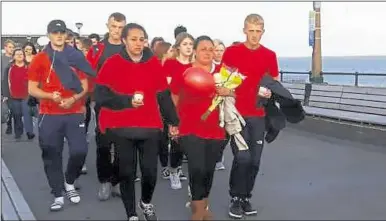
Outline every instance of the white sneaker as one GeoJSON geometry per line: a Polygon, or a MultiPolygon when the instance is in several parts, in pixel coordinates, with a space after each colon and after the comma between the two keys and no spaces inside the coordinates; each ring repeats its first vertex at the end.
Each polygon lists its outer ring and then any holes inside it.
{"type": "Polygon", "coordinates": [[[88,172],[86,165],[84,164],[81,171],[81,174],[87,174],[88,172]]]}
{"type": "Polygon", "coordinates": [[[179,174],[176,172],[171,172],[170,175],[171,188],[174,189],[181,189],[182,187],[181,180],[180,182],[179,174]]]}
{"type": "Polygon", "coordinates": [[[64,203],[64,198],[62,197],[58,197],[56,198],[55,198],[53,203],[51,204],[50,209],[52,211],[59,211],[63,209],[64,203]]]}
{"type": "Polygon", "coordinates": [[[80,196],[78,192],[76,190],[74,184],[72,184],[72,185],[65,182],[65,188],[66,194],[68,198],[72,203],[77,204],[80,202],[80,196]]]}
{"type": "Polygon", "coordinates": [[[216,163],[215,171],[216,169],[216,171],[221,170],[225,170],[225,166],[224,166],[223,162],[220,162],[216,163]]]}

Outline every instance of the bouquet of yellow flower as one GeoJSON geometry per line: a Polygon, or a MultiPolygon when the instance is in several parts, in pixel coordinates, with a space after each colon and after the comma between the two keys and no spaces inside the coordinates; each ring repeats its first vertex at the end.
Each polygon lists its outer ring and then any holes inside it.
{"type": "MultiPolygon", "coordinates": [[[[233,69],[224,65],[221,68],[219,73],[215,73],[213,76],[217,87],[223,87],[228,89],[233,90],[240,86],[245,78],[245,76],[239,73],[237,69],[233,69]]],[[[216,96],[213,100],[211,105],[208,109],[201,117],[201,119],[205,121],[210,114],[216,107],[224,101],[224,96],[222,96],[216,95],[216,96]]]]}

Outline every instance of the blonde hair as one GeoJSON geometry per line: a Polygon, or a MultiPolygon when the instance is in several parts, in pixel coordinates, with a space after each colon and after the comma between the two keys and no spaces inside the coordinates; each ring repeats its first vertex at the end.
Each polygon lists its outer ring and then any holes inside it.
{"type": "Polygon", "coordinates": [[[220,45],[224,46],[225,48],[225,45],[222,41],[218,39],[214,39],[213,42],[215,46],[216,47],[220,45]]]}
{"type": "Polygon", "coordinates": [[[187,38],[191,39],[194,43],[194,39],[193,36],[185,32],[182,32],[177,35],[175,44],[173,46],[175,52],[173,58],[177,58],[180,54],[179,48],[182,42],[187,38]]]}
{"type": "Polygon", "coordinates": [[[16,46],[16,44],[13,40],[9,39],[7,39],[4,43],[4,47],[9,46],[7,45],[12,44],[14,46],[16,46]]]}
{"type": "Polygon", "coordinates": [[[262,25],[264,28],[264,20],[262,16],[258,14],[250,14],[245,18],[244,22],[244,26],[246,26],[248,22],[250,24],[262,25]]]}

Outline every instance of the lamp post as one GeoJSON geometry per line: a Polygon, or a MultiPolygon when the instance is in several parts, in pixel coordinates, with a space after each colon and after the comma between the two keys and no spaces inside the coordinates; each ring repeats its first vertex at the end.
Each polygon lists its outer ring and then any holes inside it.
{"type": "Polygon", "coordinates": [[[321,16],[320,12],[321,6],[321,2],[319,1],[314,1],[313,4],[313,8],[315,12],[315,23],[314,40],[312,58],[312,71],[311,82],[316,83],[323,83],[323,77],[321,73],[322,71],[322,64],[321,43],[321,16]]]}
{"type": "Polygon", "coordinates": [[[78,22],[76,23],[75,24],[75,25],[78,30],[79,37],[81,34],[81,28],[83,27],[83,23],[79,22],[78,22]]]}

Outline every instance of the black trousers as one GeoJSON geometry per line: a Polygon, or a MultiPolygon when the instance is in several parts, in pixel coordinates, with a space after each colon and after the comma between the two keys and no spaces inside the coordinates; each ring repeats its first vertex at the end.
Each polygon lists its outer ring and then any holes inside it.
{"type": "Polygon", "coordinates": [[[231,170],[229,183],[230,187],[230,191],[229,192],[231,197],[250,198],[252,197],[252,191],[254,187],[256,177],[259,171],[261,157],[263,149],[264,144],[265,122],[264,117],[256,117],[252,118],[245,118],[246,122],[246,125],[241,134],[247,143],[249,148],[248,150],[244,151],[239,151],[232,136],[231,141],[231,147],[234,157],[231,170]]]}
{"type": "Polygon", "coordinates": [[[115,136],[115,143],[119,160],[119,176],[122,199],[128,218],[136,215],[135,202],[135,184],[137,161],[137,153],[142,176],[141,181],[141,200],[145,203],[149,203],[151,202],[157,179],[157,163],[158,146],[160,137],[160,133],[156,136],[142,140],[130,139],[123,137],[115,136]]]}
{"type": "MultiPolygon", "coordinates": [[[[96,138],[97,151],[96,162],[98,179],[100,183],[111,182],[113,186],[119,183],[119,155],[117,158],[116,149],[115,149],[114,160],[112,164],[111,159],[111,150],[114,143],[114,137],[109,133],[102,134],[99,129],[98,123],[96,129],[96,134],[95,138],[96,138]]],[[[95,106],[95,113],[97,122],[98,122],[100,109],[102,109],[98,106],[95,106]]]]}
{"type": "Polygon", "coordinates": [[[168,166],[169,156],[170,158],[170,167],[172,168],[176,168],[182,165],[183,153],[183,152],[179,144],[175,140],[171,140],[169,137],[168,132],[168,125],[164,124],[164,130],[162,133],[160,141],[159,150],[159,157],[161,164],[162,167],[166,167],[168,166]],[[171,146],[170,150],[170,154],[169,151],[169,146],[168,148],[169,142],[171,146]]]}
{"type": "Polygon", "coordinates": [[[226,142],[224,143],[224,147],[222,148],[221,153],[219,156],[219,158],[218,158],[216,163],[222,162],[223,153],[225,149],[229,142],[230,138],[230,137],[227,133],[226,136],[226,142]]]}
{"type": "Polygon", "coordinates": [[[86,100],[86,101],[85,105],[86,109],[85,121],[86,133],[88,132],[89,125],[91,118],[91,108],[90,106],[91,102],[91,98],[88,96],[86,100]]]}
{"type": "Polygon", "coordinates": [[[87,144],[85,131],[83,127],[79,126],[84,123],[84,118],[83,114],[55,115],[39,115],[39,144],[42,151],[42,157],[45,171],[49,185],[50,186],[55,197],[61,197],[63,194],[65,180],[69,184],[73,184],[79,176],[86,157],[88,148],[87,144]],[[65,174],[63,175],[62,155],[65,137],[67,139],[69,148],[69,157],[65,174]]]}
{"type": "Polygon", "coordinates": [[[203,139],[193,135],[189,135],[180,138],[180,143],[182,148],[186,154],[188,158],[188,165],[189,181],[190,189],[193,201],[201,200],[209,196],[212,185],[216,162],[224,147],[225,140],[219,140],[203,139]]]}

